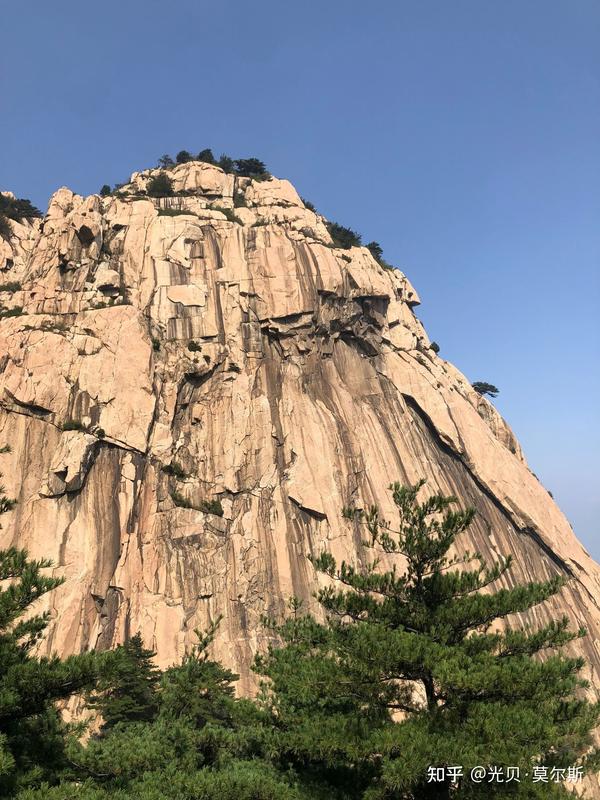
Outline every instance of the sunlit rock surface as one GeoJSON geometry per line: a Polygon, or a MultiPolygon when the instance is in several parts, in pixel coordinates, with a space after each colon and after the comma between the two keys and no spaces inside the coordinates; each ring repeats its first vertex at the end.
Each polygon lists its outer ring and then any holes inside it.
{"type": "Polygon", "coordinates": [[[576,646],[588,661],[596,685],[600,666],[600,572],[545,489],[528,468],[515,437],[500,416],[457,369],[436,355],[413,311],[420,299],[403,273],[379,267],[366,248],[334,249],[323,218],[306,208],[288,181],[239,179],[196,161],[170,170],[177,196],[157,200],[143,196],[152,171],[135,173],[120,197],[81,197],[62,187],[53,197],[44,221],[13,226],[12,242],[0,241],[0,283],[21,282],[20,290],[0,293],[2,309],[22,308],[22,315],[0,318],[0,445],[11,445],[0,461],[7,495],[19,499],[15,509],[2,517],[1,545],[27,547],[32,555],[51,557],[66,582],[48,598],[54,616],[44,647],[64,654],[92,647],[111,647],[139,630],[163,667],[177,661],[195,639],[194,630],[223,615],[214,654],[241,673],[241,691],[252,691],[251,659],[266,640],[261,614],[280,615],[293,594],[315,609],[313,593],[321,581],[306,556],[324,550],[356,563],[361,535],[340,517],[342,506],[378,503],[392,519],[388,483],[427,477],[429,488],[455,494],[478,509],[477,520],[463,545],[492,559],[512,552],[516,560],[511,580],[544,579],[557,572],[573,578],[558,598],[527,615],[533,624],[566,614],[590,634],[576,646]],[[174,505],[174,492],[194,505],[219,500],[224,516],[174,505]],[[182,468],[178,477],[163,470],[174,461],[182,468]]]}

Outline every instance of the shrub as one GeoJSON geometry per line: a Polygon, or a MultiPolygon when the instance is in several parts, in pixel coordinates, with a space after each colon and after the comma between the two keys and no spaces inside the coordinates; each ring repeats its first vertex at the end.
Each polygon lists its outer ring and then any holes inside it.
{"type": "Polygon", "coordinates": [[[178,491],[174,491],[169,494],[175,506],[184,508],[191,509],[195,508],[191,502],[178,491]]]}
{"type": "Polygon", "coordinates": [[[21,289],[21,283],[14,281],[0,284],[0,292],[8,292],[13,293],[21,289]]]}
{"type": "Polygon", "coordinates": [[[302,197],[301,196],[301,200],[306,209],[316,213],[316,209],[313,203],[306,199],[302,197]]]}
{"type": "Polygon", "coordinates": [[[23,309],[21,306],[17,306],[10,309],[4,309],[0,310],[0,319],[15,317],[19,316],[23,314],[23,309]]]}
{"type": "Polygon", "coordinates": [[[224,512],[221,504],[219,500],[202,500],[198,506],[195,505],[188,499],[178,491],[172,491],[170,496],[176,506],[188,509],[192,509],[206,513],[222,517],[224,512]]]}
{"type": "Polygon", "coordinates": [[[242,177],[259,178],[266,179],[270,177],[265,164],[260,160],[256,158],[248,158],[244,159],[235,159],[235,170],[236,174],[242,177]]]}
{"type": "Polygon", "coordinates": [[[190,211],[183,209],[159,208],[158,211],[158,216],[167,216],[172,217],[182,215],[190,215],[194,213],[190,211]]]}
{"type": "Polygon", "coordinates": [[[100,439],[104,439],[106,435],[106,434],[103,428],[96,428],[95,433],[96,437],[100,439]]]}
{"type": "Polygon", "coordinates": [[[242,225],[243,223],[241,219],[237,216],[233,210],[229,208],[216,205],[212,205],[209,207],[213,210],[218,211],[225,215],[228,221],[242,225]]]}
{"type": "Polygon", "coordinates": [[[175,162],[170,155],[165,154],[158,159],[158,166],[162,169],[167,169],[171,168],[175,166],[175,162]]]}
{"type": "Polygon", "coordinates": [[[160,172],[149,180],[147,186],[147,194],[152,197],[169,196],[173,195],[172,181],[168,175],[164,172],[160,172]]]}
{"type": "Polygon", "coordinates": [[[201,345],[194,341],[190,341],[187,346],[188,350],[192,351],[193,352],[197,352],[201,351],[202,347],[201,345]]]}
{"type": "Polygon", "coordinates": [[[210,500],[212,501],[203,500],[200,504],[200,510],[206,513],[212,514],[217,516],[222,517],[224,512],[221,502],[218,500],[210,500]]]}
{"type": "Polygon", "coordinates": [[[225,172],[229,174],[234,173],[235,169],[235,165],[234,160],[227,155],[223,154],[219,157],[218,166],[225,172]]]}
{"type": "Polygon", "coordinates": [[[161,466],[161,470],[166,474],[174,477],[180,480],[183,480],[190,476],[188,474],[179,463],[173,460],[169,464],[161,466]]]}
{"type": "Polygon", "coordinates": [[[109,185],[108,184],[104,184],[101,188],[99,192],[100,196],[105,197],[109,196],[111,193],[111,189],[109,185]]]}
{"type": "Polygon", "coordinates": [[[354,246],[361,246],[361,235],[349,228],[342,226],[335,222],[327,222],[326,227],[332,238],[334,246],[339,248],[348,249],[354,246]]]}
{"type": "Polygon", "coordinates": [[[245,195],[242,191],[238,190],[234,194],[233,200],[235,208],[242,207],[248,207],[248,204],[246,200],[245,195]]]}
{"type": "Polygon", "coordinates": [[[488,395],[492,397],[496,397],[500,391],[497,387],[490,383],[477,381],[472,384],[474,390],[481,395],[488,395]]]}
{"type": "Polygon", "coordinates": [[[193,161],[193,157],[191,153],[185,150],[180,150],[176,156],[176,160],[177,164],[181,164],[186,163],[193,161]]]}
{"type": "Polygon", "coordinates": [[[63,423],[62,428],[63,431],[70,431],[74,430],[81,431],[85,431],[86,429],[84,425],[80,421],[69,419],[63,423]]]}
{"type": "Polygon", "coordinates": [[[157,352],[161,350],[160,340],[153,336],[151,340],[152,342],[153,351],[157,352]]]}
{"type": "Polygon", "coordinates": [[[212,151],[209,147],[200,151],[196,157],[198,161],[215,165],[216,161],[212,151]]]}
{"type": "Polygon", "coordinates": [[[366,245],[367,248],[371,253],[374,259],[379,262],[383,257],[383,250],[379,243],[374,240],[366,245]]]}
{"type": "Polygon", "coordinates": [[[12,238],[13,232],[7,217],[4,214],[0,213],[0,238],[8,241],[12,238]]]}
{"type": "Polygon", "coordinates": [[[375,241],[373,241],[365,245],[370,252],[373,257],[381,267],[388,270],[392,270],[395,268],[383,258],[383,250],[379,243],[375,241]]]}
{"type": "Polygon", "coordinates": [[[437,342],[433,341],[430,345],[430,349],[435,353],[439,353],[440,349],[440,348],[437,342]]]}

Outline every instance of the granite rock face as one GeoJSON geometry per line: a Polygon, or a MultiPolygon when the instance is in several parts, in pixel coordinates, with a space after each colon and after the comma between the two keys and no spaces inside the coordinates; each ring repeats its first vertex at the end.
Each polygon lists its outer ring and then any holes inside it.
{"type": "Polygon", "coordinates": [[[54,619],[43,647],[65,654],[93,647],[111,647],[139,630],[163,667],[179,659],[195,638],[194,630],[223,615],[214,655],[241,672],[241,691],[253,691],[250,662],[265,638],[260,615],[283,613],[289,596],[300,596],[314,609],[312,594],[321,581],[305,556],[325,549],[354,563],[361,558],[360,537],[341,516],[342,506],[377,503],[392,518],[388,483],[427,477],[429,488],[455,494],[479,510],[467,547],[490,557],[514,554],[514,580],[542,579],[558,572],[573,577],[559,597],[529,613],[533,624],[565,614],[590,632],[578,645],[597,686],[600,667],[600,570],[576,539],[565,517],[527,466],[515,437],[491,404],[477,394],[458,370],[435,354],[413,310],[420,298],[402,272],[381,268],[366,248],[335,249],[322,217],[306,208],[288,181],[235,178],[210,165],[194,162],[170,170],[176,196],[151,199],[144,194],[153,170],[134,174],[119,196],[82,198],[63,187],[53,196],[45,220],[13,227],[11,243],[0,241],[0,283],[19,282],[22,288],[0,293],[0,444],[12,448],[0,455],[5,492],[19,502],[2,520],[0,547],[15,544],[52,559],[67,582],[48,598],[54,619]]]}

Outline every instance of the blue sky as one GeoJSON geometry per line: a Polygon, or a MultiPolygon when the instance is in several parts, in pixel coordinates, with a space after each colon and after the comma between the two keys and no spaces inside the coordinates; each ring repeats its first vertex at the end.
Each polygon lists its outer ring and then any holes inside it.
{"type": "Polygon", "coordinates": [[[600,560],[599,397],[600,217],[600,5],[596,0],[363,0],[228,2],[130,0],[97,4],[57,1],[26,10],[18,4],[4,4],[0,37],[0,185],[43,206],[60,184],[90,194],[103,184],[124,181],[133,170],[151,166],[162,153],[211,147],[218,153],[262,157],[275,175],[288,178],[326,215],[382,243],[387,259],[404,269],[422,296],[420,316],[444,355],[473,380],[488,380],[501,389],[496,405],[512,425],[535,472],[554,495],[587,548],[600,560]]]}

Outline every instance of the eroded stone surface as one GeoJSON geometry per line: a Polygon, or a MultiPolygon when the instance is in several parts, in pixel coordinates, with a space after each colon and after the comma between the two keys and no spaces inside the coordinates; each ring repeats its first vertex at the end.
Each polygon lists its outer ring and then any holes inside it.
{"type": "Polygon", "coordinates": [[[153,200],[142,194],[153,171],[134,174],[122,197],[81,197],[64,188],[55,193],[44,221],[14,226],[14,239],[0,244],[1,281],[20,280],[22,289],[0,295],[3,309],[23,307],[23,315],[0,319],[0,443],[12,446],[0,459],[6,491],[20,502],[2,521],[1,545],[26,546],[33,556],[50,556],[67,582],[48,598],[55,615],[45,647],[65,654],[85,648],[112,646],[139,629],[163,667],[179,659],[199,628],[223,614],[214,654],[241,672],[242,691],[253,689],[248,665],[265,638],[260,615],[282,613],[291,594],[314,607],[313,592],[320,582],[306,556],[328,547],[336,557],[357,561],[360,537],[340,516],[342,506],[377,503],[391,516],[388,482],[428,477],[430,488],[454,493],[479,511],[468,546],[491,558],[513,552],[515,580],[543,578],[560,571],[574,578],[557,599],[529,613],[530,621],[540,623],[565,613],[590,633],[578,646],[588,660],[594,682],[600,667],[600,572],[549,495],[528,468],[515,437],[496,411],[453,366],[434,354],[413,309],[420,299],[403,273],[381,269],[366,248],[334,249],[321,216],[306,208],[288,181],[237,179],[210,165],[191,163],[171,171],[178,196],[153,200]],[[173,504],[175,490],[197,505],[203,500],[220,499],[223,518],[173,504]],[[163,470],[175,460],[188,476],[179,480],[163,470]],[[237,214],[231,222],[221,208],[237,214]]]}

